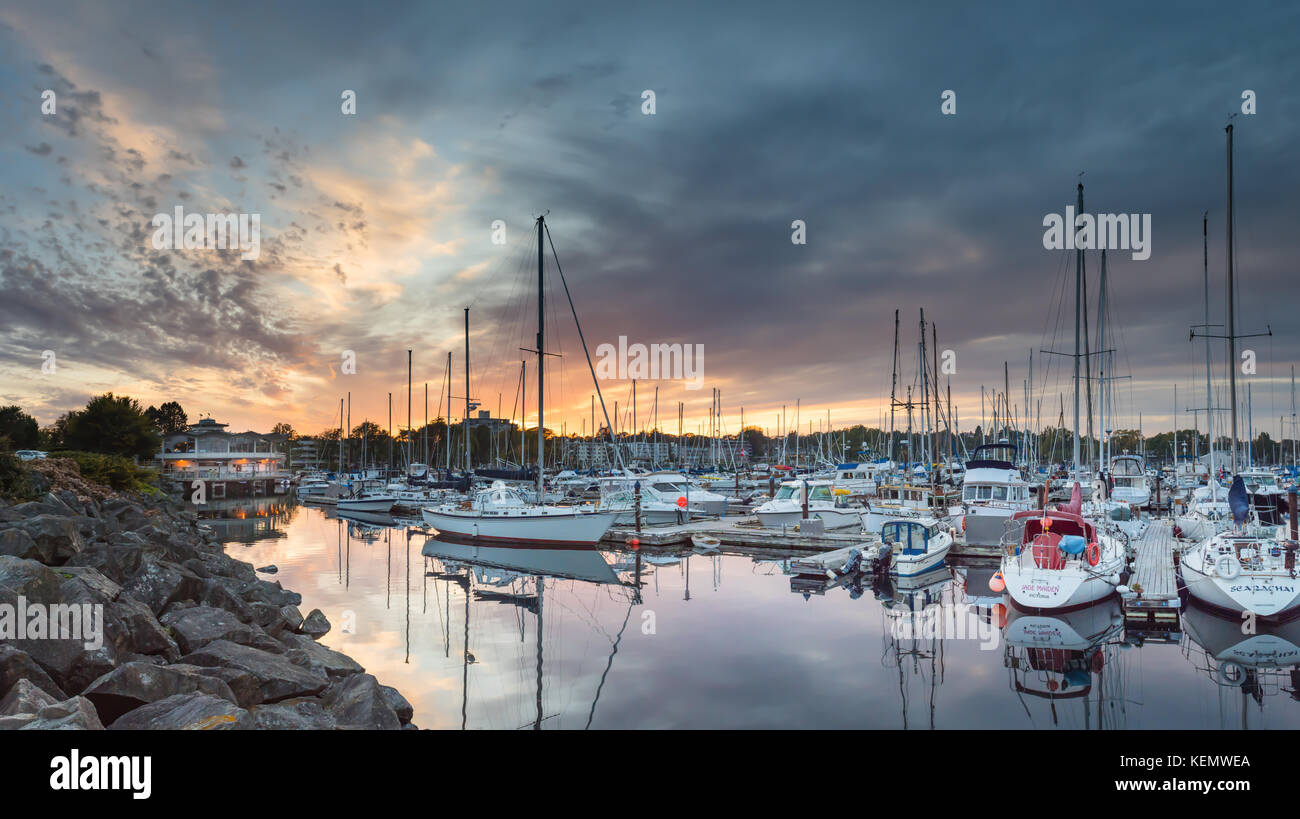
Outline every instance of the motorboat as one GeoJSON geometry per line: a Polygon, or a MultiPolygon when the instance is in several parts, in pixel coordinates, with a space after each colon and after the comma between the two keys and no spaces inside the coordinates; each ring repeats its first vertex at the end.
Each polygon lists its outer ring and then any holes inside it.
{"type": "Polygon", "coordinates": [[[772,499],[756,507],[755,513],[764,528],[791,528],[800,524],[804,517],[804,495],[806,491],[808,516],[819,518],[828,530],[860,525],[860,508],[849,506],[847,502],[847,494],[835,494],[834,482],[829,480],[792,480],[782,482],[772,499]]]}
{"type": "Polygon", "coordinates": [[[424,522],[442,533],[478,540],[554,544],[596,545],[620,514],[614,511],[598,511],[593,507],[530,505],[518,490],[499,480],[493,482],[488,489],[479,491],[472,500],[423,507],[421,515],[424,522]]]}
{"type": "Polygon", "coordinates": [[[925,574],[941,566],[953,543],[952,529],[933,517],[915,519],[897,519],[886,522],[882,528],[880,545],[872,548],[882,551],[886,549],[890,550],[890,574],[905,577],[925,574]]]}
{"type": "Polygon", "coordinates": [[[1035,503],[1030,484],[1024,480],[1015,465],[1016,445],[1005,442],[977,446],[967,462],[960,504],[949,509],[949,514],[964,532],[967,544],[983,546],[995,546],[1000,543],[1007,520],[1016,512],[1032,509],[1035,503]]]}

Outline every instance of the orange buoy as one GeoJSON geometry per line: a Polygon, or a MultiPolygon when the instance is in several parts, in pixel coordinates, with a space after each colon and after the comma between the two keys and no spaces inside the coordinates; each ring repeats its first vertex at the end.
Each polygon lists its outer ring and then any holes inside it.
{"type": "Polygon", "coordinates": [[[1089,565],[1095,566],[1099,563],[1100,557],[1100,549],[1098,543],[1094,541],[1089,543],[1086,550],[1086,555],[1089,565]]]}
{"type": "Polygon", "coordinates": [[[1000,571],[997,571],[990,579],[988,584],[991,591],[999,594],[1005,591],[1006,586],[1005,581],[1000,571]]]}
{"type": "Polygon", "coordinates": [[[998,628],[1005,628],[1007,621],[1007,612],[1006,608],[1003,604],[999,603],[993,606],[991,610],[996,620],[998,628]]]}
{"type": "Polygon", "coordinates": [[[688,502],[685,496],[679,496],[675,504],[680,508],[685,508],[688,502]]]}

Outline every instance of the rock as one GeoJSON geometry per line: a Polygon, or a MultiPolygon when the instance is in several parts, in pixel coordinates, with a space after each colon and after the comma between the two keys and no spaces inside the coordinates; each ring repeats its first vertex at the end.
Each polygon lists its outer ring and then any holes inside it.
{"type": "Polygon", "coordinates": [[[10,689],[8,694],[0,701],[0,716],[12,716],[22,714],[35,714],[43,707],[55,704],[58,700],[27,679],[20,679],[10,689]]]}
{"type": "Polygon", "coordinates": [[[244,646],[225,640],[217,640],[182,658],[182,662],[209,667],[217,666],[236,669],[250,673],[258,680],[259,688],[265,702],[275,702],[293,697],[314,695],[325,689],[329,683],[325,676],[305,669],[290,662],[285,656],[273,654],[250,646],[244,646]]]}
{"type": "Polygon", "coordinates": [[[59,588],[64,579],[53,570],[37,561],[8,555],[0,555],[0,589],[10,592],[9,599],[2,602],[16,603],[17,597],[21,596],[30,601],[45,603],[59,603],[59,588]]]}
{"type": "Polygon", "coordinates": [[[410,723],[413,718],[413,707],[398,690],[392,687],[381,685],[380,690],[386,702],[393,710],[403,724],[410,723]]]}
{"type": "Polygon", "coordinates": [[[268,566],[256,569],[256,571],[262,573],[273,574],[278,573],[278,567],[273,564],[268,566]]]}
{"type": "Polygon", "coordinates": [[[73,697],[65,701],[44,706],[34,715],[22,715],[0,718],[0,728],[19,728],[23,730],[104,730],[93,705],[90,701],[82,697],[73,697]],[[10,724],[10,720],[18,721],[22,724],[10,724]]]}
{"type": "Polygon", "coordinates": [[[87,597],[95,602],[108,603],[117,600],[122,590],[121,586],[93,567],[63,565],[57,570],[59,575],[65,579],[61,592],[65,602],[69,602],[68,580],[81,585],[86,591],[87,595],[77,595],[81,598],[87,597]]]}
{"type": "Polygon", "coordinates": [[[283,606],[277,611],[277,615],[266,628],[267,633],[279,640],[284,634],[296,632],[303,622],[304,618],[296,606],[283,606]]]}
{"type": "Polygon", "coordinates": [[[255,622],[255,616],[253,608],[229,588],[228,584],[233,582],[226,578],[218,577],[204,580],[197,602],[203,605],[223,609],[232,613],[242,622],[249,623],[255,622]]]}
{"type": "Polygon", "coordinates": [[[333,730],[338,728],[338,722],[324,707],[319,699],[292,699],[274,704],[256,706],[250,710],[256,728],[276,730],[333,730]]]}
{"type": "Polygon", "coordinates": [[[278,582],[259,580],[255,580],[246,584],[240,595],[247,603],[265,603],[274,605],[278,608],[285,605],[299,605],[301,601],[301,595],[294,592],[290,592],[283,589],[278,582]]]}
{"type": "Polygon", "coordinates": [[[284,634],[281,639],[288,650],[286,655],[290,662],[332,679],[336,679],[364,672],[364,668],[349,657],[316,642],[306,635],[284,634]]]}
{"type": "Polygon", "coordinates": [[[323,613],[318,609],[313,609],[307,616],[298,630],[300,633],[305,634],[315,639],[319,639],[330,631],[331,625],[323,613]]]}
{"type": "Polygon", "coordinates": [[[107,619],[111,622],[120,623],[124,629],[126,640],[126,648],[136,653],[147,655],[160,655],[170,662],[178,660],[182,651],[171,635],[155,616],[148,606],[135,599],[125,596],[109,605],[107,619]]]}
{"type": "Polygon", "coordinates": [[[266,649],[274,640],[257,626],[242,622],[231,612],[208,606],[196,606],[189,608],[170,611],[161,618],[161,623],[169,629],[183,653],[191,653],[216,640],[225,640],[242,645],[251,645],[266,649]]]}
{"type": "Polygon", "coordinates": [[[202,590],[202,581],[190,571],[177,564],[162,560],[144,562],[140,569],[124,586],[124,591],[147,605],[157,614],[161,614],[168,604],[176,600],[193,599],[202,590]]]}
{"type": "Polygon", "coordinates": [[[188,668],[197,668],[200,674],[220,679],[227,684],[233,693],[238,705],[246,709],[263,702],[263,697],[258,679],[252,674],[235,668],[186,666],[188,668]]]}
{"type": "MultiPolygon", "coordinates": [[[[15,523],[15,527],[23,530],[37,543],[38,547],[49,552],[51,557],[48,562],[52,565],[61,565],[81,550],[84,540],[75,522],[66,517],[55,514],[46,513],[15,523]]],[[[65,515],[69,512],[63,506],[65,515]]]]}
{"type": "Polygon", "coordinates": [[[25,530],[15,527],[11,527],[0,531],[0,555],[7,555],[37,561],[48,565],[54,561],[54,550],[47,542],[38,544],[25,530]]]}
{"type": "Polygon", "coordinates": [[[142,662],[128,662],[94,681],[82,694],[95,705],[101,720],[110,726],[125,714],[143,706],[179,694],[191,695],[198,693],[220,698],[234,704],[238,701],[229,686],[221,679],[200,673],[199,667],[185,665],[157,666],[142,662]]]}
{"type": "Polygon", "coordinates": [[[377,680],[372,674],[356,674],[332,685],[322,698],[326,709],[337,721],[341,728],[397,730],[402,726],[396,713],[386,702],[377,680]]]}
{"type": "Polygon", "coordinates": [[[66,699],[68,695],[63,690],[31,656],[9,644],[0,643],[0,696],[4,696],[21,680],[25,680],[35,685],[58,701],[66,699]]]}
{"type": "Polygon", "coordinates": [[[248,711],[223,698],[202,694],[177,694],[130,711],[112,724],[111,730],[226,730],[251,728],[253,723],[248,711]]]}

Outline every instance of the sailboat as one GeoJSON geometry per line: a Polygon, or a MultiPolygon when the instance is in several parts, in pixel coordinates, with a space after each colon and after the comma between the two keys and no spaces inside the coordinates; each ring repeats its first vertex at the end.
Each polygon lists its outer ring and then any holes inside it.
{"type": "MultiPolygon", "coordinates": [[[[1190,595],[1201,603],[1233,614],[1250,613],[1272,619],[1288,619],[1300,612],[1300,584],[1296,570],[1297,542],[1285,539],[1283,527],[1262,525],[1237,464],[1236,367],[1230,369],[1230,397],[1232,413],[1232,462],[1233,479],[1228,498],[1232,526],[1186,551],[1178,565],[1190,595]]],[[[1227,339],[1229,346],[1229,361],[1236,362],[1235,303],[1233,268],[1232,124],[1227,127],[1228,173],[1227,247],[1227,288],[1228,296],[1227,339]]]]}
{"type": "MultiPolygon", "coordinates": [[[[545,326],[544,297],[544,215],[537,218],[538,264],[538,289],[537,376],[538,394],[536,495],[538,503],[529,503],[521,491],[498,479],[467,501],[422,507],[423,522],[444,534],[483,541],[506,541],[560,545],[596,545],[614,522],[619,513],[574,506],[549,506],[545,504],[544,469],[545,445],[543,419],[544,398],[545,326]]],[[[468,384],[468,355],[466,369],[468,384]]]]}
{"type": "MultiPolygon", "coordinates": [[[[1126,544],[1109,529],[1084,516],[1081,480],[1083,470],[1079,430],[1081,379],[1082,278],[1083,252],[1081,248],[1076,251],[1073,466],[1075,479],[1069,504],[1055,509],[1031,510],[1014,513],[1002,540],[1001,579],[1013,603],[1023,609],[1033,610],[1074,608],[1091,604],[1112,594],[1120,583],[1126,560],[1126,544]]],[[[1079,183],[1077,213],[1083,213],[1083,185],[1079,183]]]]}

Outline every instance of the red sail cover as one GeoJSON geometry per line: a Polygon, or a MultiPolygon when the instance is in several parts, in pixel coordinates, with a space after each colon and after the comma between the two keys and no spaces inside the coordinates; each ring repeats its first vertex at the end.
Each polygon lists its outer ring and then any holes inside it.
{"type": "Polygon", "coordinates": [[[1077,515],[1081,514],[1082,506],[1082,492],[1080,483],[1076,481],[1073,486],[1070,499],[1066,505],[1057,507],[1059,510],[1077,515]]]}

